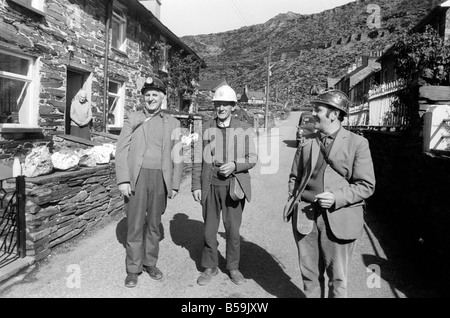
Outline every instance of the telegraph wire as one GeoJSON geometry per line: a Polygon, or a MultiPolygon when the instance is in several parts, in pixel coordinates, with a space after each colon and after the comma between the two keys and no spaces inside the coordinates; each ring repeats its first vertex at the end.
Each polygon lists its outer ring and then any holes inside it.
{"type": "Polygon", "coordinates": [[[253,12],[249,9],[247,5],[246,0],[238,0],[238,2],[242,1],[242,5],[246,12],[247,12],[251,22],[252,22],[252,25],[256,23],[255,20],[256,22],[255,16],[254,18],[253,12]]]}
{"type": "Polygon", "coordinates": [[[248,24],[244,17],[239,10],[235,5],[236,4],[232,1],[234,0],[230,0],[229,2],[235,12],[238,16],[242,23],[246,26],[248,26],[248,24]]]}
{"type": "Polygon", "coordinates": [[[244,17],[247,22],[247,25],[251,25],[252,24],[247,11],[243,8],[241,2],[240,4],[240,0],[231,0],[235,5],[244,17]]]}

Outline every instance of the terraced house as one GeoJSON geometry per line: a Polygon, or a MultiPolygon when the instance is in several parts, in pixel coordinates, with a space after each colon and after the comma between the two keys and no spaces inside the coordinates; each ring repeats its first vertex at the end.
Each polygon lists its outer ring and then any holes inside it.
{"type": "Polygon", "coordinates": [[[70,134],[70,105],[73,98],[80,88],[88,92],[88,98],[92,104],[94,130],[116,133],[121,129],[125,112],[133,107],[139,98],[139,92],[144,80],[149,74],[154,73],[163,78],[167,78],[169,67],[169,57],[176,52],[191,55],[197,60],[202,60],[159,20],[161,0],[140,1],[134,0],[0,0],[0,139],[23,138],[24,134],[51,135],[70,134]]]}
{"type": "MultiPolygon", "coordinates": [[[[65,242],[123,211],[123,201],[117,188],[113,160],[98,164],[78,166],[71,170],[57,169],[49,158],[49,152],[61,154],[60,149],[76,151],[114,142],[123,125],[124,114],[139,106],[142,86],[148,75],[155,74],[170,83],[171,56],[204,64],[200,58],[159,20],[160,0],[141,1],[133,0],[0,0],[0,280],[6,277],[1,270],[19,255],[29,263],[45,258],[55,246],[65,242]],[[93,118],[91,130],[95,134],[91,141],[70,135],[70,103],[80,89],[86,91],[92,107],[93,118]],[[34,174],[15,177],[16,163],[30,157],[32,165],[46,170],[34,174]],[[37,149],[45,156],[32,157],[37,149]]],[[[176,111],[182,103],[185,90],[173,87],[166,103],[176,111]]]]}

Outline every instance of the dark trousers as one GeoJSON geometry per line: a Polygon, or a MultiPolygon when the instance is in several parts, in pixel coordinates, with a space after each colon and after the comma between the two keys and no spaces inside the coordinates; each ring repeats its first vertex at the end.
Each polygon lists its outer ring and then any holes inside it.
{"type": "Polygon", "coordinates": [[[71,135],[72,135],[86,139],[91,140],[90,126],[89,125],[82,127],[71,125],[70,130],[71,128],[71,135]]]}
{"type": "Polygon", "coordinates": [[[212,185],[202,209],[205,226],[204,231],[204,245],[201,264],[204,268],[214,268],[218,266],[218,244],[217,237],[220,220],[221,211],[224,226],[226,233],[226,270],[235,270],[239,268],[240,252],[240,234],[239,232],[242,220],[242,215],[245,203],[245,199],[238,201],[233,201],[229,195],[229,186],[218,186],[212,185]]]}
{"type": "Polygon", "coordinates": [[[343,298],[347,297],[347,278],[348,268],[354,249],[356,240],[340,240],[335,237],[330,229],[326,219],[325,212],[319,206],[316,210],[315,220],[313,229],[308,235],[303,235],[298,232],[295,227],[295,222],[293,218],[293,231],[298,250],[300,269],[302,277],[304,289],[303,291],[308,298],[315,298],[324,297],[325,293],[325,271],[328,278],[328,298],[343,298]]]}
{"type": "Polygon", "coordinates": [[[161,170],[145,169],[141,169],[137,182],[135,192],[132,193],[127,204],[127,222],[128,226],[126,250],[126,267],[127,273],[138,273],[142,272],[142,266],[155,266],[158,260],[159,248],[159,243],[161,235],[160,231],[161,217],[165,210],[167,205],[167,192],[161,170]]]}

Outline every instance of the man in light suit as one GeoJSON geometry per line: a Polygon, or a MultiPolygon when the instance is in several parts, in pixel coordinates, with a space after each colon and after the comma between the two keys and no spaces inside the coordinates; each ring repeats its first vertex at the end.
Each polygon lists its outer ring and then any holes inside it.
{"type": "Polygon", "coordinates": [[[251,200],[251,187],[249,170],[256,165],[257,157],[253,137],[254,130],[248,124],[233,118],[232,113],[235,108],[237,100],[235,91],[229,85],[224,85],[216,90],[213,100],[216,111],[216,118],[203,124],[203,143],[201,147],[197,147],[202,153],[200,162],[195,162],[192,169],[192,193],[195,200],[201,203],[203,216],[205,224],[204,237],[204,245],[201,263],[205,269],[198,278],[197,283],[202,286],[208,284],[218,273],[218,248],[217,236],[221,212],[226,234],[226,266],[232,282],[238,285],[245,283],[245,278],[239,270],[240,252],[240,229],[245,202],[251,200]],[[245,197],[239,200],[234,201],[229,194],[230,181],[233,176],[237,178],[243,190],[245,197]]]}
{"type": "Polygon", "coordinates": [[[146,79],[141,91],[144,97],[144,109],[128,113],[125,119],[124,125],[118,140],[116,150],[116,176],[119,189],[125,198],[128,227],[126,249],[126,273],[125,286],[131,288],[137,286],[138,276],[144,269],[153,280],[160,280],[163,276],[162,272],[156,267],[159,251],[160,230],[161,216],[165,211],[168,197],[172,199],[176,196],[180,188],[183,168],[182,153],[172,159],[172,150],[180,141],[180,122],[171,116],[160,111],[166,92],[166,87],[159,78],[153,76],[146,79]]]}
{"type": "Polygon", "coordinates": [[[348,111],[349,99],[344,93],[338,90],[329,90],[320,94],[312,101],[314,108],[312,113],[315,120],[316,133],[309,136],[298,147],[294,158],[289,179],[288,205],[284,212],[285,221],[292,220],[294,236],[298,249],[299,261],[305,296],[310,297],[325,297],[325,272],[328,278],[328,297],[347,297],[347,271],[357,238],[362,234],[364,222],[363,215],[364,201],[374,193],[375,183],[374,170],[368,140],[347,130],[340,125],[348,111]]]}

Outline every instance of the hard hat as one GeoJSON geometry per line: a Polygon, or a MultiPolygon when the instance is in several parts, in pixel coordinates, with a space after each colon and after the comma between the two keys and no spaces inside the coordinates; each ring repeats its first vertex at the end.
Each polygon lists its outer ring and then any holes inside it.
{"type": "Polygon", "coordinates": [[[151,76],[146,78],[145,82],[141,90],[141,92],[143,95],[145,91],[149,89],[153,89],[161,92],[165,94],[166,94],[166,87],[164,83],[156,76],[155,75],[151,75],[151,76]]]}
{"type": "Polygon", "coordinates": [[[216,90],[213,98],[212,101],[226,101],[233,102],[237,103],[237,97],[235,92],[230,86],[226,85],[222,85],[216,90]]]}
{"type": "Polygon", "coordinates": [[[320,94],[314,99],[310,103],[317,104],[324,104],[335,108],[345,113],[345,117],[348,113],[348,109],[350,104],[350,101],[347,95],[343,92],[339,90],[335,89],[331,90],[329,90],[324,92],[320,94]]]}

